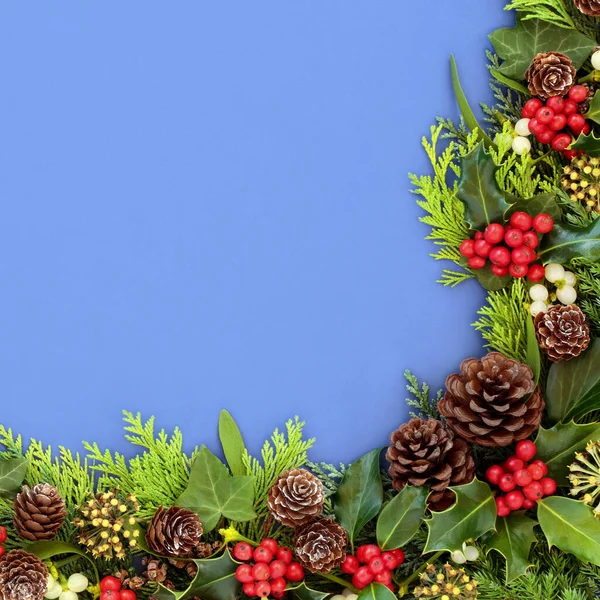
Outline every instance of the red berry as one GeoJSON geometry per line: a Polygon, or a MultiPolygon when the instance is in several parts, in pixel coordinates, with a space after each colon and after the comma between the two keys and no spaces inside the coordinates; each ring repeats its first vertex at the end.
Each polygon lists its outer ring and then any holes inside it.
{"type": "Polygon", "coordinates": [[[459,249],[461,255],[467,258],[471,258],[476,255],[475,250],[475,241],[471,239],[466,239],[460,244],[459,249]]]}
{"type": "Polygon", "coordinates": [[[125,589],[127,590],[123,590],[120,592],[121,598],[121,600],[137,600],[137,597],[134,591],[129,589],[125,589]]]}
{"type": "Polygon", "coordinates": [[[535,118],[531,118],[528,125],[530,132],[536,136],[543,132],[548,130],[548,126],[541,123],[535,118]]]}
{"type": "Polygon", "coordinates": [[[99,600],[121,600],[121,593],[119,590],[115,590],[109,589],[110,590],[102,591],[100,595],[99,600]]]}
{"type": "Polygon", "coordinates": [[[565,102],[564,98],[560,96],[553,96],[547,99],[546,105],[554,111],[557,115],[563,112],[564,108],[565,102]]]}
{"type": "Polygon", "coordinates": [[[536,502],[527,498],[525,498],[523,504],[523,509],[524,509],[528,510],[533,508],[536,504],[536,502]]]}
{"type": "Polygon", "coordinates": [[[244,583],[243,588],[244,593],[248,596],[252,597],[256,595],[255,586],[254,582],[250,583],[244,583]]]}
{"type": "Polygon", "coordinates": [[[567,123],[567,116],[563,114],[556,114],[549,124],[549,128],[554,131],[560,131],[564,129],[567,123]]]}
{"type": "Polygon", "coordinates": [[[265,581],[261,581],[255,584],[255,595],[259,597],[266,598],[271,594],[271,586],[269,582],[265,581]]]}
{"type": "Polygon", "coordinates": [[[299,563],[293,562],[287,566],[285,578],[291,582],[298,582],[304,580],[304,569],[299,563]]]}
{"type": "Polygon", "coordinates": [[[543,468],[539,465],[531,463],[527,468],[527,470],[531,473],[533,481],[538,481],[542,479],[543,478],[545,474],[543,468]]]}
{"type": "Polygon", "coordinates": [[[514,474],[515,483],[520,487],[524,487],[530,484],[533,480],[532,474],[529,470],[524,468],[517,471],[514,474]]]}
{"type": "Polygon", "coordinates": [[[568,117],[569,115],[577,113],[579,109],[578,108],[577,103],[576,103],[571,100],[567,99],[564,101],[563,108],[563,114],[564,114],[568,117]]]}
{"type": "Polygon", "coordinates": [[[538,282],[544,279],[545,275],[545,270],[543,266],[539,264],[534,264],[529,267],[528,276],[529,281],[534,282],[538,282]]]}
{"type": "Polygon", "coordinates": [[[484,239],[484,237],[483,232],[479,231],[476,231],[475,234],[474,239],[475,241],[480,239],[484,239]]]}
{"type": "Polygon", "coordinates": [[[277,542],[275,539],[269,538],[265,538],[260,542],[260,546],[264,547],[270,550],[273,555],[275,555],[276,554],[279,547],[277,542]]]}
{"type": "Polygon", "coordinates": [[[502,491],[507,492],[512,491],[516,486],[516,484],[513,476],[509,474],[506,474],[501,477],[498,485],[502,491]]]}
{"type": "Polygon", "coordinates": [[[352,577],[352,581],[353,585],[359,589],[363,589],[365,587],[373,581],[374,575],[371,571],[368,566],[361,566],[352,577]]]}
{"type": "Polygon", "coordinates": [[[394,549],[392,552],[396,557],[398,561],[398,566],[402,565],[404,563],[405,559],[405,554],[403,550],[401,549],[394,549]]]}
{"type": "Polygon", "coordinates": [[[523,494],[529,499],[535,501],[539,500],[543,495],[543,491],[542,486],[539,481],[534,481],[523,488],[523,494]]]}
{"type": "Polygon", "coordinates": [[[382,572],[386,570],[386,566],[385,562],[381,558],[381,556],[375,556],[369,561],[368,566],[372,573],[375,574],[382,572]]]}
{"type": "Polygon", "coordinates": [[[572,141],[571,136],[566,133],[559,133],[552,141],[552,145],[553,149],[559,152],[562,152],[568,149],[572,141]]]}
{"type": "Polygon", "coordinates": [[[533,461],[532,461],[531,465],[535,465],[541,468],[543,474],[542,477],[544,477],[547,475],[548,471],[547,465],[542,461],[538,459],[533,461]]]}
{"type": "Polygon", "coordinates": [[[538,98],[532,98],[526,102],[523,108],[522,114],[524,118],[530,118],[543,106],[543,102],[538,98]]]}
{"type": "Polygon", "coordinates": [[[493,274],[499,277],[503,277],[507,275],[508,273],[508,268],[500,265],[492,264],[491,266],[491,270],[493,274]]]}
{"type": "Polygon", "coordinates": [[[519,470],[525,468],[525,464],[523,460],[518,457],[514,455],[507,459],[505,463],[508,471],[514,473],[519,470]]]}
{"type": "Polygon", "coordinates": [[[511,511],[506,502],[504,497],[499,496],[495,498],[497,513],[498,517],[504,517],[509,515],[511,511]]]}
{"type": "Polygon", "coordinates": [[[387,570],[391,571],[395,569],[399,564],[397,556],[393,552],[387,551],[381,554],[381,559],[385,565],[387,570]]]}
{"type": "Polygon", "coordinates": [[[582,132],[584,135],[588,135],[590,133],[591,127],[589,123],[589,122],[586,121],[582,130],[582,132]]]}
{"type": "Polygon", "coordinates": [[[475,241],[474,248],[477,255],[484,258],[488,257],[493,246],[484,239],[482,239],[475,241]]]}
{"type": "Polygon", "coordinates": [[[510,251],[506,247],[502,246],[497,246],[491,250],[489,256],[490,261],[494,264],[503,267],[507,266],[510,262],[511,256],[510,251]]]}
{"type": "Polygon", "coordinates": [[[532,217],[525,212],[521,211],[516,211],[510,218],[510,225],[514,228],[520,230],[524,232],[532,228],[532,217]]]}
{"type": "Polygon", "coordinates": [[[487,226],[484,232],[484,239],[490,244],[494,245],[499,243],[503,240],[505,231],[503,226],[498,223],[492,223],[487,226]]]}
{"type": "Polygon", "coordinates": [[[240,542],[235,545],[233,552],[233,557],[239,561],[247,561],[251,559],[253,554],[253,549],[251,545],[245,542],[240,542]]]}
{"type": "Polygon", "coordinates": [[[532,250],[527,247],[523,245],[523,246],[513,249],[511,256],[512,262],[516,265],[527,265],[535,259],[535,255],[532,250]]]}
{"type": "Polygon", "coordinates": [[[518,458],[526,462],[532,460],[536,453],[536,446],[534,442],[530,440],[522,440],[517,443],[515,454],[518,458]]]}
{"type": "Polygon", "coordinates": [[[511,263],[508,268],[510,275],[515,278],[521,278],[526,276],[528,272],[528,265],[518,265],[511,263]]]}
{"type": "Polygon", "coordinates": [[[271,597],[277,600],[285,598],[287,593],[286,591],[280,592],[271,590],[271,597]]]}
{"type": "Polygon", "coordinates": [[[491,465],[486,471],[486,478],[488,482],[497,485],[504,474],[503,469],[498,465],[491,465]]]}
{"type": "Polygon", "coordinates": [[[535,249],[539,243],[539,239],[537,235],[534,231],[526,231],[523,236],[524,240],[523,245],[531,249],[535,249]]]}
{"type": "Polygon", "coordinates": [[[121,588],[121,582],[118,578],[111,576],[105,576],[100,582],[100,592],[111,591],[119,591],[121,588]]]}
{"type": "Polygon", "coordinates": [[[575,136],[579,136],[583,130],[585,126],[585,118],[581,115],[577,113],[568,116],[567,121],[569,128],[571,129],[575,136]]]}
{"type": "Polygon", "coordinates": [[[6,541],[7,537],[7,532],[5,527],[1,526],[0,527],[0,544],[4,543],[6,541]]]}
{"type": "Polygon", "coordinates": [[[536,134],[536,138],[540,143],[545,144],[550,144],[553,140],[557,133],[549,129],[548,129],[541,132],[537,135],[536,134]]]}
{"type": "Polygon", "coordinates": [[[507,505],[512,511],[516,511],[521,509],[523,505],[525,498],[522,492],[518,490],[515,490],[510,492],[506,495],[505,500],[507,505]]]}
{"type": "Polygon", "coordinates": [[[255,581],[267,581],[270,577],[270,571],[269,566],[265,563],[261,562],[257,562],[252,568],[252,574],[255,581]]]}
{"type": "Polygon", "coordinates": [[[360,565],[359,561],[355,556],[351,555],[347,555],[341,565],[341,569],[344,573],[349,574],[354,574],[360,565]]]}
{"type": "Polygon", "coordinates": [[[235,576],[238,581],[242,583],[254,582],[253,569],[251,565],[245,563],[242,564],[236,569],[235,576]]]}
{"type": "Polygon", "coordinates": [[[263,546],[259,546],[254,550],[253,555],[253,560],[257,563],[267,563],[267,564],[271,562],[273,558],[273,552],[268,548],[263,546]]]}
{"type": "Polygon", "coordinates": [[[535,118],[541,123],[547,125],[551,122],[555,115],[553,110],[547,106],[543,106],[536,111],[535,118]]]}
{"type": "Polygon", "coordinates": [[[0,558],[4,555],[5,551],[5,547],[1,545],[0,546],[0,558]]]}
{"type": "Polygon", "coordinates": [[[514,248],[519,247],[523,245],[523,233],[520,229],[511,228],[506,231],[504,239],[505,242],[509,247],[514,248]]]}
{"type": "Polygon", "coordinates": [[[536,232],[544,234],[551,231],[554,225],[554,221],[552,217],[548,214],[544,213],[539,213],[533,220],[533,227],[536,232]]]}
{"type": "Polygon", "coordinates": [[[375,574],[374,579],[377,582],[386,585],[391,583],[392,581],[392,575],[391,571],[387,570],[375,574]]]}
{"type": "Polygon", "coordinates": [[[269,564],[270,576],[271,580],[272,579],[285,576],[287,565],[281,561],[275,560],[269,564]]]}
{"type": "Polygon", "coordinates": [[[366,544],[358,547],[356,551],[356,557],[360,563],[364,564],[368,564],[372,558],[376,556],[380,556],[381,552],[380,548],[374,544],[366,544]]]}
{"type": "Polygon", "coordinates": [[[579,103],[583,102],[587,98],[588,92],[587,88],[583,85],[574,85],[569,91],[568,98],[574,102],[579,103]]]}
{"type": "Polygon", "coordinates": [[[284,592],[286,588],[287,584],[285,579],[283,577],[279,577],[277,578],[273,578],[270,582],[271,589],[271,593],[284,592]]]}
{"type": "Polygon", "coordinates": [[[546,477],[542,479],[541,478],[540,483],[542,487],[542,491],[544,496],[548,496],[552,495],[556,492],[557,486],[556,481],[551,478],[546,477]]]}
{"type": "Polygon", "coordinates": [[[289,565],[292,561],[293,557],[292,556],[292,551],[287,547],[279,547],[276,554],[276,559],[282,561],[285,565],[289,565]]]}

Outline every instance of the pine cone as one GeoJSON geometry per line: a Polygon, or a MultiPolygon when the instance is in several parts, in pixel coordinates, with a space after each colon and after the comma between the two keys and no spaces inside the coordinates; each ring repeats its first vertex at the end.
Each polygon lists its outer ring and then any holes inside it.
{"type": "Polygon", "coordinates": [[[438,405],[440,412],[447,420],[448,426],[467,441],[483,446],[505,446],[528,437],[539,427],[545,403],[539,388],[535,386],[532,371],[530,367],[508,358],[497,352],[491,352],[480,360],[468,359],[461,363],[461,374],[451,374],[446,381],[447,391],[438,405]]]}
{"type": "Polygon", "coordinates": [[[152,550],[161,555],[173,557],[188,557],[192,555],[195,547],[199,544],[203,530],[198,515],[186,509],[174,506],[166,510],[162,506],[157,510],[148,527],[145,538],[147,543],[152,550]]]}
{"type": "Polygon", "coordinates": [[[597,17],[600,16],[600,0],[572,0],[577,9],[585,15],[597,17]]]}
{"type": "Polygon", "coordinates": [[[268,507],[274,517],[284,525],[294,528],[301,526],[317,518],[323,512],[324,496],[322,482],[306,469],[297,468],[283,472],[269,491],[267,502],[268,507]]]}
{"type": "Polygon", "coordinates": [[[534,321],[538,343],[543,351],[548,355],[549,359],[555,362],[566,361],[576,357],[588,348],[590,341],[590,329],[585,316],[579,307],[573,304],[565,306],[559,304],[548,307],[547,312],[538,314],[534,321]]]}
{"type": "Polygon", "coordinates": [[[348,542],[347,532],[331,518],[320,518],[297,529],[294,544],[294,552],[299,563],[312,573],[320,572],[327,573],[341,564],[345,558],[346,549],[348,542]]]}
{"type": "Polygon", "coordinates": [[[552,96],[561,96],[566,95],[575,82],[576,71],[569,57],[561,53],[555,52],[546,52],[537,55],[528,69],[525,74],[525,78],[528,82],[528,86],[529,90],[533,95],[545,100],[552,96]]]}
{"type": "Polygon", "coordinates": [[[62,525],[66,516],[65,504],[56,487],[44,483],[36,485],[31,489],[25,485],[14,501],[14,527],[22,538],[33,542],[53,539],[62,525]]]}
{"type": "Polygon", "coordinates": [[[165,584],[168,574],[168,569],[166,564],[153,557],[146,557],[142,560],[142,564],[145,566],[145,570],[142,574],[142,577],[147,581],[165,584]]]}
{"type": "Polygon", "coordinates": [[[475,463],[468,445],[463,439],[455,436],[453,431],[444,426],[441,422],[434,419],[425,420],[413,418],[391,434],[391,444],[385,456],[390,464],[388,472],[392,479],[393,487],[398,491],[402,490],[406,484],[417,486],[430,485],[431,492],[428,498],[428,505],[433,510],[439,511],[444,510],[454,503],[455,497],[454,493],[446,488],[450,485],[459,485],[469,483],[474,477],[475,463]]]}
{"type": "Polygon", "coordinates": [[[44,563],[36,556],[21,550],[12,550],[0,559],[0,600],[42,600],[47,590],[48,570],[44,563]]]}
{"type": "Polygon", "coordinates": [[[145,585],[146,581],[143,577],[134,574],[134,575],[125,570],[122,570],[115,573],[113,576],[120,580],[121,584],[121,588],[124,590],[129,589],[133,591],[138,591],[145,585]]]}

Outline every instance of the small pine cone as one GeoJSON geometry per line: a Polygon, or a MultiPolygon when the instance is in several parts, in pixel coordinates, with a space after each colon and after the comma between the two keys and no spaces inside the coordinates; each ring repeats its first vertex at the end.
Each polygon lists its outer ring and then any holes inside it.
{"type": "Polygon", "coordinates": [[[194,551],[194,555],[198,558],[207,558],[211,556],[215,553],[222,547],[222,543],[219,540],[214,542],[202,542],[196,547],[194,551]]]}
{"type": "Polygon", "coordinates": [[[185,566],[186,572],[189,578],[192,579],[197,575],[198,569],[197,565],[193,562],[188,561],[185,566]]]}
{"type": "Polygon", "coordinates": [[[297,529],[294,542],[294,552],[299,563],[311,573],[327,573],[341,564],[345,558],[348,537],[346,531],[331,518],[320,518],[297,529]]]}
{"type": "Polygon", "coordinates": [[[460,368],[462,373],[449,375],[446,381],[446,393],[438,405],[441,414],[446,418],[448,426],[460,436],[472,443],[490,447],[505,446],[528,437],[539,427],[545,405],[540,388],[535,386],[532,371],[530,367],[508,358],[497,352],[491,352],[480,360],[472,358],[462,361],[460,368]]]}
{"type": "Polygon", "coordinates": [[[141,563],[145,566],[145,570],[142,574],[142,577],[147,581],[163,584],[167,581],[168,569],[166,564],[154,558],[149,557],[145,557],[141,563]]]}
{"type": "Polygon", "coordinates": [[[268,507],[272,515],[285,526],[296,528],[316,519],[323,512],[324,497],[322,481],[305,469],[297,468],[282,473],[269,491],[267,502],[268,507]]]}
{"type": "Polygon", "coordinates": [[[0,600],[42,600],[47,590],[48,570],[45,564],[36,556],[21,550],[14,550],[9,552],[0,559],[0,600]]]}
{"type": "Polygon", "coordinates": [[[566,361],[576,357],[586,350],[590,342],[590,330],[585,315],[577,305],[566,305],[557,304],[549,307],[547,312],[538,314],[534,319],[537,339],[541,349],[548,355],[549,359],[555,362],[566,361]]]}
{"type": "Polygon", "coordinates": [[[533,95],[545,100],[552,96],[562,96],[568,93],[575,83],[576,71],[570,58],[564,54],[556,52],[546,52],[537,55],[528,69],[525,74],[525,78],[528,82],[528,86],[529,90],[533,95]]]}
{"type": "Polygon", "coordinates": [[[586,15],[596,17],[600,16],[600,0],[573,0],[574,4],[579,11],[586,15]]]}
{"type": "Polygon", "coordinates": [[[194,513],[186,509],[174,506],[166,510],[162,506],[157,510],[148,527],[145,538],[147,543],[152,550],[161,555],[178,558],[191,556],[202,535],[202,526],[198,516],[194,513]]]}
{"type": "Polygon", "coordinates": [[[146,582],[143,577],[136,575],[132,576],[127,570],[122,570],[114,574],[114,578],[115,577],[120,580],[122,590],[129,589],[133,591],[136,591],[140,589],[144,586],[146,582]]]}
{"type": "Polygon", "coordinates": [[[45,483],[36,485],[31,489],[25,485],[22,490],[15,498],[13,507],[15,512],[13,520],[14,526],[18,533],[22,538],[32,542],[50,540],[56,536],[66,517],[66,511],[64,502],[56,488],[45,483]]]}
{"type": "Polygon", "coordinates": [[[413,418],[391,434],[390,440],[391,444],[386,453],[386,458],[390,464],[388,472],[392,479],[393,487],[398,491],[402,490],[406,485],[419,486],[427,485],[432,489],[427,501],[431,510],[443,511],[455,502],[455,494],[446,488],[451,485],[463,485],[473,480],[475,465],[469,445],[462,439],[455,436],[454,432],[435,419],[424,420],[413,418]]]}

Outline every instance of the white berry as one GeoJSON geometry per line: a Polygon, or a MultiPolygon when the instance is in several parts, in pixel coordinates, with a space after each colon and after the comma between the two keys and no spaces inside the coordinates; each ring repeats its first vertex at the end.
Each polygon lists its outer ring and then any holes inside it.
{"type": "Polygon", "coordinates": [[[528,154],[531,150],[531,143],[528,138],[522,136],[518,136],[513,139],[512,146],[513,151],[518,155],[528,154]]]}
{"type": "Polygon", "coordinates": [[[561,303],[566,305],[574,303],[577,297],[577,292],[571,285],[565,285],[556,290],[556,297],[561,303]]]}
{"type": "Polygon", "coordinates": [[[342,593],[343,596],[346,597],[352,595],[353,593],[350,589],[346,588],[345,588],[342,593]]]}
{"type": "Polygon", "coordinates": [[[332,600],[346,600],[347,597],[341,594],[336,594],[329,599],[332,600]]]}
{"type": "Polygon", "coordinates": [[[451,560],[457,564],[463,564],[467,562],[467,558],[466,557],[461,550],[457,550],[452,552],[451,553],[451,560]]]}
{"type": "Polygon", "coordinates": [[[565,271],[562,265],[555,263],[549,263],[545,268],[545,277],[548,281],[553,283],[560,280],[564,278],[565,274],[565,271]]]}
{"type": "Polygon", "coordinates": [[[58,600],[78,600],[78,596],[75,592],[71,591],[63,591],[60,596],[58,600]]]}
{"type": "Polygon", "coordinates": [[[574,287],[575,286],[577,282],[577,278],[575,274],[573,272],[569,271],[565,271],[564,278],[564,280],[566,284],[574,287]]]}
{"type": "Polygon", "coordinates": [[[479,552],[477,548],[473,546],[467,546],[463,545],[463,552],[465,556],[468,561],[476,561],[479,557],[479,552]]]}
{"type": "Polygon", "coordinates": [[[530,298],[534,301],[540,301],[545,302],[548,298],[549,293],[547,289],[544,285],[540,284],[535,284],[530,288],[529,292],[530,298]]]}
{"type": "Polygon", "coordinates": [[[358,600],[358,595],[353,593],[349,594],[350,595],[345,596],[345,600],[358,600]]]}
{"type": "Polygon", "coordinates": [[[62,586],[57,582],[53,580],[53,584],[51,587],[49,586],[45,596],[48,600],[55,600],[59,598],[63,592],[62,586]]]}
{"type": "Polygon", "coordinates": [[[541,301],[534,301],[530,306],[530,311],[531,315],[535,317],[538,314],[546,312],[548,308],[545,302],[541,301]]]}
{"type": "Polygon", "coordinates": [[[591,62],[594,69],[599,70],[600,70],[600,51],[597,51],[592,54],[591,58],[591,62]]]}
{"type": "Polygon", "coordinates": [[[530,119],[524,118],[516,122],[515,127],[515,132],[520,136],[528,137],[531,133],[529,129],[529,125],[530,119]]]}
{"type": "Polygon", "coordinates": [[[70,576],[67,582],[68,589],[72,592],[78,593],[82,592],[86,590],[89,584],[88,580],[86,576],[80,573],[77,573],[70,576]]]}

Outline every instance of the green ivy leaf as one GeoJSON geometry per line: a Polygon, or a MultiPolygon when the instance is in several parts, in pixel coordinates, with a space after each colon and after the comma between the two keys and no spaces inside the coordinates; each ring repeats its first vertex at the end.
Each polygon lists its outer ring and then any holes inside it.
{"type": "Polygon", "coordinates": [[[379,547],[383,550],[389,550],[399,548],[403,546],[412,539],[418,530],[425,514],[428,492],[427,488],[406,486],[383,509],[377,520],[376,535],[379,547]]]}
{"type": "Polygon", "coordinates": [[[576,141],[570,145],[570,149],[577,150],[581,150],[590,156],[600,156],[600,138],[595,137],[593,130],[588,135],[582,134],[578,137],[576,141]]]}
{"type": "Polygon", "coordinates": [[[538,255],[545,263],[553,262],[563,264],[568,263],[571,259],[582,256],[594,262],[600,260],[600,219],[596,219],[590,226],[584,229],[562,224],[556,223],[551,231],[543,236],[538,255]]]}
{"type": "Polygon", "coordinates": [[[590,106],[588,110],[585,114],[585,118],[593,121],[600,124],[600,95],[597,90],[590,103],[590,106]]]}
{"type": "Polygon", "coordinates": [[[379,583],[372,583],[361,591],[359,596],[357,600],[396,600],[397,598],[395,594],[390,591],[387,587],[379,583]]]}
{"type": "Polygon", "coordinates": [[[527,569],[530,565],[529,556],[531,546],[536,540],[534,529],[536,522],[528,517],[522,512],[514,512],[508,516],[497,520],[496,525],[496,531],[486,542],[488,550],[495,549],[506,558],[506,582],[508,583],[521,576],[526,574],[527,569]]]}
{"type": "Polygon", "coordinates": [[[545,462],[548,468],[548,476],[556,480],[558,485],[568,485],[569,465],[574,462],[575,453],[582,451],[590,440],[600,439],[600,423],[594,423],[579,425],[572,421],[567,423],[560,423],[549,429],[539,428],[536,440],[537,452],[536,457],[545,462]]]}
{"type": "Polygon", "coordinates": [[[499,187],[495,178],[496,166],[492,158],[486,151],[481,141],[473,150],[461,160],[461,175],[458,183],[457,196],[465,205],[465,219],[473,229],[483,230],[490,223],[503,220],[504,213],[508,210],[509,206],[506,200],[506,195],[499,187]]]}
{"type": "Polygon", "coordinates": [[[552,422],[565,421],[572,419],[579,419],[594,410],[600,409],[600,339],[593,340],[588,349],[579,356],[568,361],[554,362],[549,370],[546,387],[546,402],[549,416],[552,422]]]}
{"type": "Polygon", "coordinates": [[[28,462],[26,458],[14,458],[10,459],[0,460],[0,497],[10,498],[20,489],[27,472],[28,462]]]}
{"type": "Polygon", "coordinates": [[[590,562],[596,565],[600,565],[600,520],[595,518],[591,508],[579,501],[557,496],[551,496],[537,502],[537,514],[539,522],[548,541],[550,547],[555,546],[561,550],[572,554],[584,562],[590,562]]]}
{"type": "Polygon", "coordinates": [[[340,525],[347,530],[351,544],[367,522],[377,515],[381,507],[383,499],[383,492],[381,479],[379,471],[379,458],[382,448],[378,448],[366,454],[353,463],[346,471],[336,494],[334,503],[336,519],[340,525]]]}
{"type": "Polygon", "coordinates": [[[247,474],[245,466],[242,459],[245,451],[245,445],[240,430],[232,416],[228,411],[223,409],[220,414],[219,421],[219,436],[225,457],[232,475],[242,476],[247,474]]]}
{"type": "Polygon", "coordinates": [[[291,600],[323,600],[331,594],[324,592],[308,588],[303,581],[299,586],[287,589],[287,597],[291,600]]]}
{"type": "Polygon", "coordinates": [[[526,72],[535,56],[542,52],[559,52],[567,55],[572,61],[576,69],[580,68],[592,52],[596,44],[595,40],[587,37],[574,29],[566,29],[538,19],[523,19],[522,15],[518,14],[515,27],[498,29],[489,36],[491,42],[498,56],[504,61],[498,70],[505,76],[514,80],[523,80],[526,72]]]}
{"type": "Polygon", "coordinates": [[[254,477],[248,476],[230,476],[228,469],[207,447],[203,446],[200,450],[191,470],[190,477],[187,488],[176,501],[176,505],[190,510],[198,514],[203,525],[204,531],[208,532],[215,528],[222,516],[228,519],[236,521],[248,521],[256,517],[253,507],[254,501],[254,477]]]}
{"type": "Polygon", "coordinates": [[[532,318],[528,316],[526,319],[526,363],[532,370],[534,377],[534,381],[537,386],[541,372],[541,361],[539,344],[538,344],[535,333],[535,326],[532,318]]]}
{"type": "Polygon", "coordinates": [[[488,531],[494,528],[496,520],[496,508],[494,499],[489,485],[475,478],[471,483],[450,488],[456,493],[456,503],[444,512],[432,512],[432,518],[426,521],[429,531],[424,553],[440,550],[454,551],[462,547],[464,541],[477,539],[488,531]]]}
{"type": "Polygon", "coordinates": [[[84,550],[66,542],[53,540],[49,541],[40,541],[29,545],[24,549],[29,553],[33,554],[43,561],[49,560],[59,555],[76,555],[81,557],[90,563],[94,572],[96,579],[94,583],[99,583],[99,577],[95,561],[84,550]]]}

